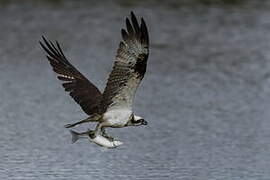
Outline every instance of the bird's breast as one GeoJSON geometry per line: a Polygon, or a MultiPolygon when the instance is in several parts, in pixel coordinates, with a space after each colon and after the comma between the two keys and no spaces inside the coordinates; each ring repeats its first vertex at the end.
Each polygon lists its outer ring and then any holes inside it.
{"type": "Polygon", "coordinates": [[[107,112],[104,114],[103,118],[107,125],[111,127],[122,127],[126,125],[129,120],[130,117],[132,113],[132,111],[128,109],[114,109],[116,110],[111,110],[107,112]]]}

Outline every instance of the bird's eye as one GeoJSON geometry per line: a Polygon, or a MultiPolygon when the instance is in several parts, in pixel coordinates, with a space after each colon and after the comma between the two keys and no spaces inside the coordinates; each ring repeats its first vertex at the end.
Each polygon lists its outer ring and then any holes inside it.
{"type": "Polygon", "coordinates": [[[131,115],[131,122],[134,123],[136,122],[134,116],[135,115],[131,115]]]}

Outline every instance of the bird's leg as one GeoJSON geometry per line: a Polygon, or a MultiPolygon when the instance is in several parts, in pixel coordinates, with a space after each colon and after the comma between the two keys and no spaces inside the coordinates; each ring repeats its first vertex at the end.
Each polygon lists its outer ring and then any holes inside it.
{"type": "Polygon", "coordinates": [[[107,134],[105,130],[105,127],[102,127],[101,130],[102,136],[110,140],[110,141],[114,141],[114,138],[107,134]]]}
{"type": "Polygon", "coordinates": [[[94,130],[89,129],[84,133],[88,134],[88,136],[92,139],[96,137],[95,132],[94,130]]]}
{"type": "Polygon", "coordinates": [[[95,136],[100,135],[106,138],[110,141],[114,141],[114,138],[108,135],[105,131],[105,127],[103,123],[101,122],[102,123],[98,123],[95,130],[95,135],[92,137],[97,137],[95,136]]]}

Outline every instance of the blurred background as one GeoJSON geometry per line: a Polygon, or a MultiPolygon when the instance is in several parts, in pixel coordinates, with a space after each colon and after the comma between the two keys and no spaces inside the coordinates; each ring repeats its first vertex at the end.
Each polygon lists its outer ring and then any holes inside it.
{"type": "MultiPolygon", "coordinates": [[[[143,1],[127,0],[104,1],[80,0],[30,0],[20,1],[0,0],[0,158],[0,179],[51,180],[87,180],[92,179],[101,180],[110,179],[125,180],[129,179],[160,180],[170,179],[175,180],[210,180],[223,179],[268,180],[270,176],[270,65],[270,1],[240,0],[147,0],[143,1]],[[38,43],[42,35],[52,40],[57,40],[62,44],[65,55],[80,71],[103,91],[121,38],[120,31],[125,25],[125,19],[129,14],[133,10],[138,17],[144,17],[150,31],[151,49],[147,73],[136,95],[134,111],[145,118],[150,124],[146,127],[109,129],[109,133],[126,143],[117,149],[107,150],[85,140],[81,140],[75,144],[71,144],[71,137],[64,125],[87,117],[80,108],[64,91],[48,63],[38,43]]],[[[83,126],[76,128],[79,132],[89,127],[83,126]]]]}

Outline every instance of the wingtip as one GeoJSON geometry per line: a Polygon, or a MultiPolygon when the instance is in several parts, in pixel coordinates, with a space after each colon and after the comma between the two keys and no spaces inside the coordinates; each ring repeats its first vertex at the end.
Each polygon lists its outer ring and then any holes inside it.
{"type": "Polygon", "coordinates": [[[145,22],[142,16],[141,19],[141,23],[144,24],[145,24],[145,22]]]}
{"type": "Polygon", "coordinates": [[[42,49],[46,50],[46,48],[42,41],[38,41],[42,49]]]}
{"type": "Polygon", "coordinates": [[[145,22],[143,18],[141,18],[141,30],[146,31],[147,31],[147,27],[145,22]]]}
{"type": "Polygon", "coordinates": [[[41,36],[44,42],[46,42],[47,41],[45,36],[43,35],[41,36]]]}
{"type": "Polygon", "coordinates": [[[143,18],[141,18],[141,24],[140,28],[142,32],[142,36],[144,40],[143,40],[148,46],[149,44],[149,38],[148,29],[146,24],[143,18]]]}
{"type": "Polygon", "coordinates": [[[44,46],[42,40],[45,42],[46,42],[46,39],[44,35],[43,36],[42,34],[41,39],[43,39],[38,41],[41,46],[43,47],[44,46]]]}
{"type": "Polygon", "coordinates": [[[49,47],[51,44],[52,46],[52,42],[49,40],[43,35],[42,34],[42,38],[45,44],[49,47]]]}
{"type": "Polygon", "coordinates": [[[125,20],[126,20],[126,23],[128,23],[129,19],[127,16],[125,20]]]}
{"type": "Polygon", "coordinates": [[[128,34],[125,29],[121,29],[122,38],[125,40],[129,39],[128,38],[128,34]]]}
{"type": "Polygon", "coordinates": [[[137,21],[136,15],[132,12],[134,11],[131,11],[131,19],[132,21],[136,20],[137,21]]]}
{"type": "Polygon", "coordinates": [[[148,33],[148,29],[146,24],[143,18],[141,18],[141,27],[142,31],[146,31],[144,32],[148,33]]]}

